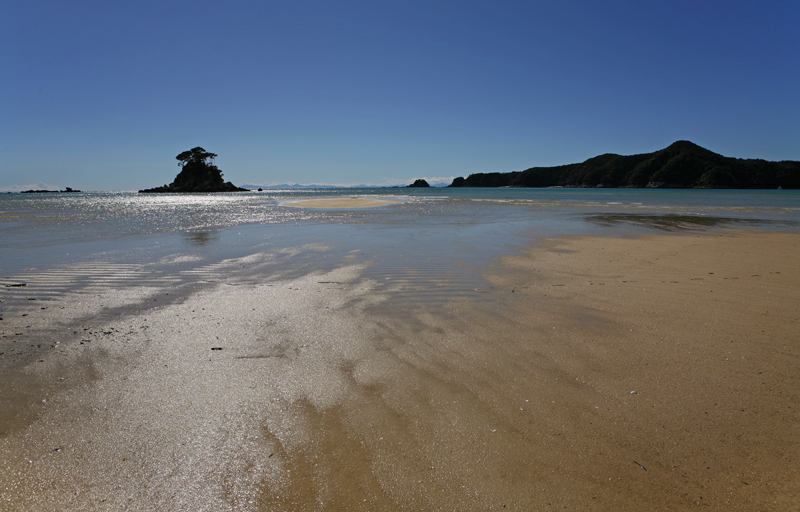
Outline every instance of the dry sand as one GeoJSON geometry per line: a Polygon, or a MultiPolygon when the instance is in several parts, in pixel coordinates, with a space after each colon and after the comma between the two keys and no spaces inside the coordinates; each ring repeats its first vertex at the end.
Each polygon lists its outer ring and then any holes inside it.
{"type": "MultiPolygon", "coordinates": [[[[487,277],[492,285],[470,297],[443,304],[398,302],[400,289],[385,289],[362,277],[364,267],[356,261],[331,272],[255,284],[230,280],[178,303],[90,327],[22,372],[42,385],[45,403],[32,399],[36,420],[11,425],[0,436],[0,510],[691,510],[797,510],[800,505],[800,414],[800,283],[798,234],[733,232],[701,235],[652,235],[634,238],[586,237],[547,241],[499,262],[487,277]]],[[[21,406],[4,403],[4,414],[21,406]]],[[[113,290],[99,300],[115,300],[113,290]]],[[[13,379],[5,373],[4,391],[13,379]]]]}
{"type": "Polygon", "coordinates": [[[390,200],[384,200],[364,198],[338,198],[334,199],[318,199],[291,201],[281,203],[286,206],[308,208],[362,208],[383,206],[397,203],[400,201],[390,200]]]}

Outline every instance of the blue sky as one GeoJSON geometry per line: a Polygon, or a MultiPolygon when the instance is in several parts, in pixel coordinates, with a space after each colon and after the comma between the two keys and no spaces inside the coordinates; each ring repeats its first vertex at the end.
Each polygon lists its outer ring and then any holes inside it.
{"type": "Polygon", "coordinates": [[[53,188],[73,187],[88,190],[133,190],[170,183],[179,170],[175,155],[198,145],[218,154],[217,164],[233,183],[398,184],[420,177],[443,180],[478,172],[507,172],[535,166],[578,162],[603,153],[634,154],[658,150],[677,140],[689,140],[728,157],[800,160],[800,11],[799,1],[658,1],[461,2],[245,1],[29,1],[4,3],[0,29],[0,191],[40,183],[53,188]]]}

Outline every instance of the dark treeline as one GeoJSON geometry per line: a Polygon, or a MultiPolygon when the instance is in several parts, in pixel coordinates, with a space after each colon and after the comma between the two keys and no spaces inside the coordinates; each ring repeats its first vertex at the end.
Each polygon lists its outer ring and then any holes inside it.
{"type": "Polygon", "coordinates": [[[800,161],[773,162],[757,159],[738,159],[720,155],[687,141],[678,141],[666,148],[652,153],[626,156],[611,154],[600,155],[580,163],[551,167],[534,167],[523,171],[503,173],[485,173],[473,174],[466,178],[456,178],[450,187],[571,187],[690,188],[776,188],[795,189],[800,188],[800,161]]]}

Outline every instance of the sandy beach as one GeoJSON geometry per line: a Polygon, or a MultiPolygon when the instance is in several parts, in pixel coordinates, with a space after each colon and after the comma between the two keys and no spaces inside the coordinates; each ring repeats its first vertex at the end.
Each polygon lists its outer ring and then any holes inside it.
{"type": "Polygon", "coordinates": [[[486,284],[469,295],[407,293],[437,287],[435,278],[384,286],[368,271],[370,265],[354,252],[334,267],[297,276],[259,271],[272,257],[265,253],[223,262],[203,274],[206,286],[182,292],[153,286],[95,289],[6,309],[0,327],[3,376],[0,386],[0,510],[692,510],[796,510],[800,505],[800,372],[800,275],[797,262],[800,233],[743,231],[560,238],[536,242],[481,269],[486,284]]]}

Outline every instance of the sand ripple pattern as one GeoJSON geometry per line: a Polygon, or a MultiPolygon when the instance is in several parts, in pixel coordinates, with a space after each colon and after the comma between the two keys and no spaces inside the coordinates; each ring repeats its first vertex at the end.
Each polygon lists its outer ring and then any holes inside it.
{"type": "Polygon", "coordinates": [[[10,306],[23,304],[27,301],[50,301],[64,297],[68,292],[79,291],[86,294],[97,293],[110,288],[146,287],[161,287],[178,281],[178,276],[170,276],[161,271],[150,269],[138,264],[123,264],[97,262],[89,264],[79,264],[63,267],[19,274],[12,277],[0,278],[0,299],[10,306]]]}
{"type": "Polygon", "coordinates": [[[377,282],[381,291],[387,294],[387,304],[392,305],[398,303],[426,308],[435,307],[456,299],[467,298],[473,298],[487,290],[487,284],[478,272],[473,272],[468,269],[448,267],[441,265],[407,267],[401,266],[381,265],[380,267],[368,269],[363,276],[377,282]]]}

